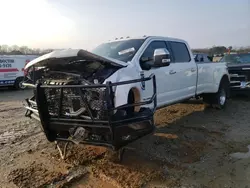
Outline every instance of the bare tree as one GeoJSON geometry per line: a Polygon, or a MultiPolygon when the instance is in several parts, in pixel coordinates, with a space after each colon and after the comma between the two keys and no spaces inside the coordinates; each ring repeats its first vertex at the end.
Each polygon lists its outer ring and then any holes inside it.
{"type": "Polygon", "coordinates": [[[26,46],[22,46],[21,45],[20,50],[23,54],[27,54],[28,53],[28,49],[30,49],[26,46]]]}
{"type": "Polygon", "coordinates": [[[8,53],[8,45],[1,45],[1,52],[4,53],[8,53]]]}
{"type": "Polygon", "coordinates": [[[19,46],[15,45],[12,45],[11,47],[11,51],[19,51],[20,50],[19,46]]]}

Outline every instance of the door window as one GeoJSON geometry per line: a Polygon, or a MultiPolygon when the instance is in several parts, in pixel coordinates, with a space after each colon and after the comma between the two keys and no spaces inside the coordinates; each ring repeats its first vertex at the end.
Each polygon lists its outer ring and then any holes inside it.
{"type": "MultiPolygon", "coordinates": [[[[142,58],[149,59],[149,61],[147,62],[153,63],[153,58],[155,49],[161,48],[165,48],[167,49],[166,43],[163,41],[154,41],[150,43],[143,53],[141,57],[142,60],[142,58]]],[[[140,64],[142,63],[144,62],[140,62],[140,64]]]]}

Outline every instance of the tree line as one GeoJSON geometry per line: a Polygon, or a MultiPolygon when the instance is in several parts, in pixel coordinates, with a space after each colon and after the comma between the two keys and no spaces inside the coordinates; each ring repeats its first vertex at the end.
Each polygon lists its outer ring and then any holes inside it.
{"type": "MultiPolygon", "coordinates": [[[[0,45],[0,55],[42,55],[50,52],[54,50],[55,49],[46,49],[34,48],[30,48],[27,46],[19,46],[15,45],[11,46],[7,45],[0,45]]],[[[232,52],[242,53],[246,53],[250,52],[250,46],[246,47],[242,47],[235,49],[231,46],[227,47],[223,46],[214,46],[210,48],[201,48],[193,49],[191,50],[195,53],[205,53],[210,55],[208,56],[220,55],[225,53],[229,51],[229,50],[232,52]]]]}
{"type": "Polygon", "coordinates": [[[42,55],[50,52],[54,50],[52,49],[46,49],[34,48],[30,48],[27,46],[23,46],[11,45],[13,46],[5,45],[0,45],[0,55],[42,55]]]}
{"type": "Polygon", "coordinates": [[[228,52],[231,51],[229,52],[244,53],[250,53],[250,46],[237,48],[233,48],[232,46],[227,47],[223,46],[214,46],[210,48],[207,48],[193,49],[191,50],[195,53],[205,53],[209,55],[210,56],[219,55],[223,55],[223,54],[228,52]]]}

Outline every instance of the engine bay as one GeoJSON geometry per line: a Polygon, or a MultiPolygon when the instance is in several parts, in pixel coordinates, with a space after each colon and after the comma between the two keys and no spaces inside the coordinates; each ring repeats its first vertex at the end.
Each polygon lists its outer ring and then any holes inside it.
{"type": "Polygon", "coordinates": [[[113,66],[107,65],[102,64],[104,63],[93,61],[89,61],[77,60],[79,61],[75,61],[66,63],[61,63],[61,64],[57,62],[55,63],[52,62],[46,66],[42,67],[36,69],[35,74],[34,72],[36,79],[34,80],[40,83],[48,85],[63,85],[67,84],[80,85],[102,84],[106,78],[107,78],[116,71],[118,70],[118,68],[113,66]]]}
{"type": "MultiPolygon", "coordinates": [[[[50,60],[49,63],[42,67],[37,67],[31,71],[29,75],[32,80],[33,77],[36,84],[47,85],[55,85],[59,86],[66,85],[87,85],[102,84],[105,80],[107,78],[120,68],[111,65],[96,61],[78,60],[69,61],[63,60],[50,60]]],[[[64,88],[63,90],[56,88],[46,88],[45,93],[48,105],[49,112],[52,117],[61,116],[75,118],[91,119],[92,118],[105,119],[105,88],[86,88],[64,88]],[[59,113],[60,106],[61,104],[62,109],[59,113]]]]}

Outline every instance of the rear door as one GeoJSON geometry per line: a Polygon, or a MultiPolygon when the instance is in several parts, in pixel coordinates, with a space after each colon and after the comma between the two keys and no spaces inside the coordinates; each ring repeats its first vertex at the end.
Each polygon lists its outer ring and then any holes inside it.
{"type": "Polygon", "coordinates": [[[170,69],[170,73],[172,77],[173,80],[175,80],[174,84],[176,84],[175,99],[175,100],[179,100],[191,97],[195,95],[196,90],[197,70],[197,66],[188,49],[188,47],[184,42],[170,41],[168,43],[171,49],[171,51],[173,58],[173,69],[170,69]]]}

